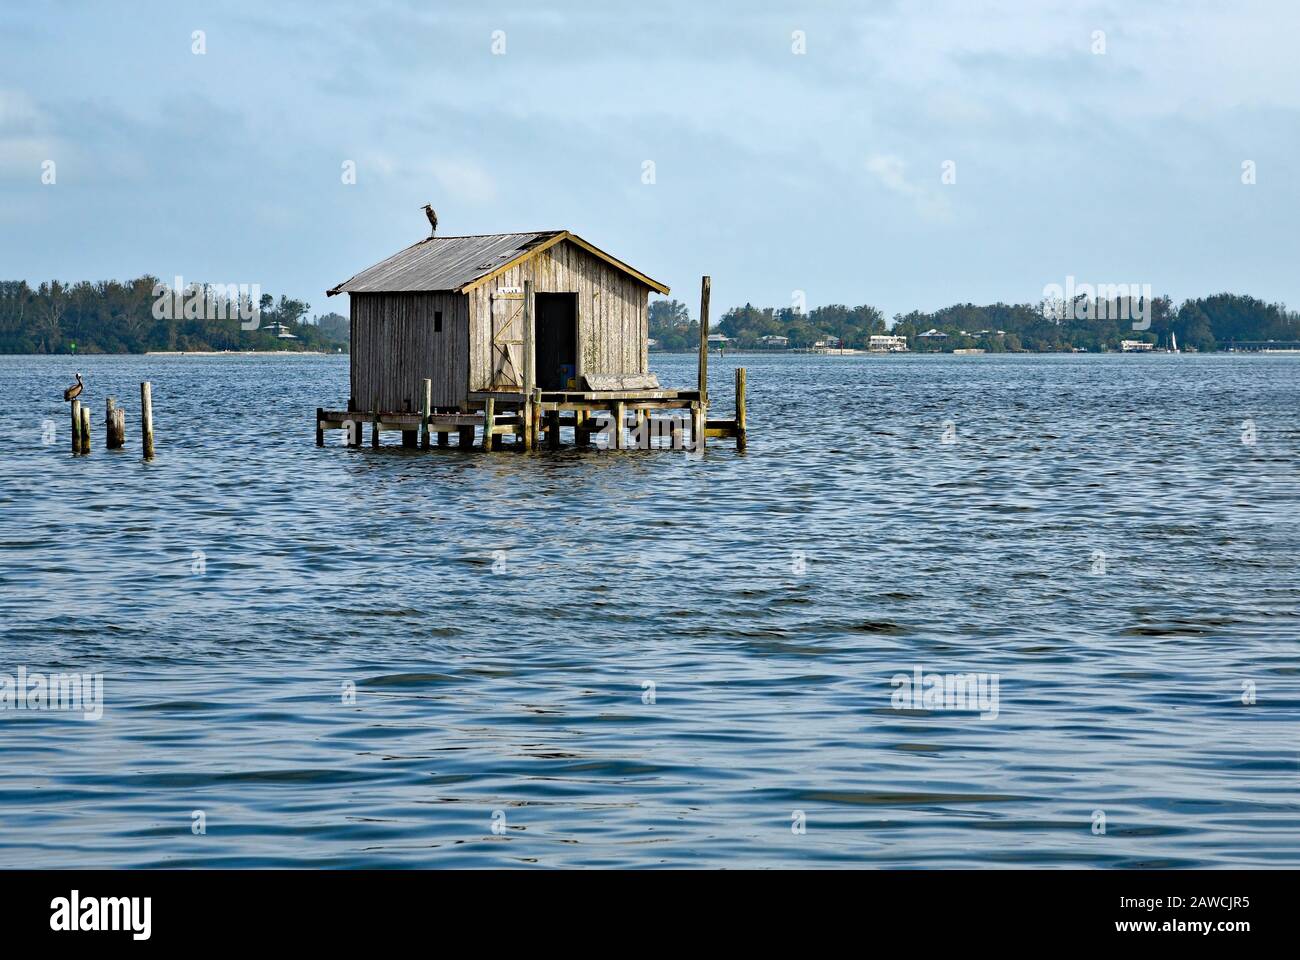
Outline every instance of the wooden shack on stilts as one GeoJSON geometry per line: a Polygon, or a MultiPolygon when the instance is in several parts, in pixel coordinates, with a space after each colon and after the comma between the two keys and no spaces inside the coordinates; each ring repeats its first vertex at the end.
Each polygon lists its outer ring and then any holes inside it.
{"type": "Polygon", "coordinates": [[[561,429],[571,428],[576,445],[587,445],[602,436],[605,448],[649,447],[703,448],[706,437],[735,437],[739,449],[745,449],[744,370],[737,370],[736,418],[708,421],[707,364],[709,277],[703,279],[698,383],[695,390],[665,389],[648,368],[648,297],[651,291],[666,294],[670,289],[566,230],[456,237],[430,236],[327,291],[329,295],[348,293],[351,301],[350,396],[346,410],[317,409],[316,443],[323,446],[326,429],[345,429],[348,444],[361,447],[366,423],[375,448],[383,431],[401,431],[403,446],[449,446],[452,433],[460,447],[498,448],[501,436],[512,436],[523,450],[560,446],[561,429]]]}

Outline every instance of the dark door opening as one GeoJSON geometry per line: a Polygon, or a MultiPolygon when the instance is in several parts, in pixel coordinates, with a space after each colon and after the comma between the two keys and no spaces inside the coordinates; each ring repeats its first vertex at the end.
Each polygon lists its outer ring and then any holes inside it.
{"type": "Polygon", "coordinates": [[[577,293],[536,293],[535,298],[536,378],[538,388],[545,390],[561,390],[567,388],[569,378],[576,375],[577,337],[577,293]]]}

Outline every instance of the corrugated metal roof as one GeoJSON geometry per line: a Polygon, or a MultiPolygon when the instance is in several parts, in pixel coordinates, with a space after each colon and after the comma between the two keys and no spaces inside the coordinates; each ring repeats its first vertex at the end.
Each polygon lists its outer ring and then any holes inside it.
{"type": "Polygon", "coordinates": [[[455,290],[499,268],[564,231],[427,238],[372,266],[332,289],[327,293],[426,292],[455,290]]]}
{"type": "Polygon", "coordinates": [[[421,292],[454,291],[464,293],[470,285],[478,286],[488,282],[511,265],[559,243],[570,242],[662,294],[669,294],[669,288],[568,231],[545,231],[541,232],[452,237],[430,237],[363,271],[326,293],[421,292]]]}

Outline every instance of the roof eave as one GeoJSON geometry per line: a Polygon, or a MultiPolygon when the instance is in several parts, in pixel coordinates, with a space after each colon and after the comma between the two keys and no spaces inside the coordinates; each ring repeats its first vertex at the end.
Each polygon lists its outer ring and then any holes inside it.
{"type": "Polygon", "coordinates": [[[528,249],[506,263],[485,274],[458,287],[455,292],[465,294],[485,285],[524,261],[543,252],[565,240],[571,241],[589,253],[630,275],[652,289],[662,294],[669,293],[670,288],[652,279],[587,242],[566,229],[560,232],[546,241],[528,249]]]}

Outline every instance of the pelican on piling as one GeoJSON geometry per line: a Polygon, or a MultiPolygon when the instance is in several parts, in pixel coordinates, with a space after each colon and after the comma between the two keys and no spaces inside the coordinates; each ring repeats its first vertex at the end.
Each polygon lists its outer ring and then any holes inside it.
{"type": "Polygon", "coordinates": [[[84,386],[80,372],[74,374],[77,383],[64,391],[63,398],[65,402],[69,402],[77,397],[82,393],[84,386]]]}

